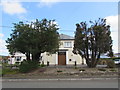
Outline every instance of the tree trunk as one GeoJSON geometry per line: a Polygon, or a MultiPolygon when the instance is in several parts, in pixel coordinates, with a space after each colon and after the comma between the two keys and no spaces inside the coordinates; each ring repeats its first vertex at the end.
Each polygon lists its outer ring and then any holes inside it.
{"type": "Polygon", "coordinates": [[[90,59],[86,59],[86,63],[89,68],[91,68],[91,64],[90,59]]]}
{"type": "Polygon", "coordinates": [[[97,58],[97,59],[95,63],[96,66],[100,58],[100,54],[101,56],[100,51],[97,58]]]}
{"type": "Polygon", "coordinates": [[[30,60],[30,52],[26,53],[26,59],[29,60],[30,60]]]}
{"type": "Polygon", "coordinates": [[[41,53],[34,53],[36,54],[32,54],[32,61],[34,61],[39,62],[41,53]]]}
{"type": "Polygon", "coordinates": [[[97,64],[97,62],[96,64],[97,60],[95,56],[94,56],[91,58],[92,60],[91,64],[92,68],[95,68],[97,64]]]}
{"type": "Polygon", "coordinates": [[[94,62],[91,64],[93,64],[92,66],[94,69],[97,65],[96,61],[97,63],[97,59],[94,59],[94,62]]]}
{"type": "Polygon", "coordinates": [[[97,61],[95,60],[90,60],[93,58],[89,59],[86,59],[86,63],[89,68],[95,68],[97,64],[95,62],[97,61]],[[93,63],[93,61],[94,61],[94,62],[93,63]],[[95,63],[96,64],[94,64],[94,63],[95,63]]]}

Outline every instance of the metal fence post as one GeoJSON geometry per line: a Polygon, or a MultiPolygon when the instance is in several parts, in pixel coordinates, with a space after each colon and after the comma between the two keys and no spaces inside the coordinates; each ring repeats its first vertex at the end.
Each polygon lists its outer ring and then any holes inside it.
{"type": "Polygon", "coordinates": [[[47,61],[47,66],[49,66],[49,61],[47,61]]]}
{"type": "Polygon", "coordinates": [[[76,67],[77,63],[75,60],[75,65],[76,67]]]}

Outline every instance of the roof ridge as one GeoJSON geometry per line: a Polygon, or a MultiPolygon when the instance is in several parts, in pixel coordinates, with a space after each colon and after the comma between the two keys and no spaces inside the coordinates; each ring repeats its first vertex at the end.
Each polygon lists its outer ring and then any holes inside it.
{"type": "Polygon", "coordinates": [[[64,34],[60,34],[60,39],[73,39],[75,38],[69,35],[64,34]]]}

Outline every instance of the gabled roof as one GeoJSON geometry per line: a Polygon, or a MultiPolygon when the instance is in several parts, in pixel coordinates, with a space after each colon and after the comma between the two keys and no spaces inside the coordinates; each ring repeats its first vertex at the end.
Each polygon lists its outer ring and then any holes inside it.
{"type": "Polygon", "coordinates": [[[75,38],[73,37],[68,35],[62,34],[60,34],[60,39],[63,40],[73,40],[75,38]]]}

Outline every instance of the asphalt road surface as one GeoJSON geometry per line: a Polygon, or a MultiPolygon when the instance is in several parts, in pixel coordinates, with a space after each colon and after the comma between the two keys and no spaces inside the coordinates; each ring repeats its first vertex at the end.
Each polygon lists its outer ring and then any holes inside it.
{"type": "Polygon", "coordinates": [[[58,81],[60,80],[42,81],[3,81],[2,84],[2,88],[118,88],[118,80],[112,79],[110,80],[76,80],[70,81],[72,80],[68,81],[70,80],[66,81],[62,80],[58,81]]]}

